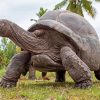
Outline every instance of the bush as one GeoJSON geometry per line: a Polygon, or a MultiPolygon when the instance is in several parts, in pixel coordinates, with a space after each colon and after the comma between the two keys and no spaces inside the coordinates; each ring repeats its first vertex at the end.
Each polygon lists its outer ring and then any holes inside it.
{"type": "Polygon", "coordinates": [[[1,40],[0,49],[0,68],[3,68],[7,66],[9,62],[12,57],[16,52],[16,46],[13,42],[6,38],[2,38],[1,40]]]}

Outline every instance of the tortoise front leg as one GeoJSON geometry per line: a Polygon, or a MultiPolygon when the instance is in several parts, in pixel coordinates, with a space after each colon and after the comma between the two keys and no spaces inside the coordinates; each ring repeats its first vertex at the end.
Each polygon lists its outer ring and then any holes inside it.
{"type": "Polygon", "coordinates": [[[7,70],[0,83],[0,86],[3,87],[11,87],[16,86],[16,84],[18,80],[20,77],[21,73],[23,73],[26,65],[27,65],[30,59],[30,55],[27,51],[24,51],[20,52],[21,53],[15,55],[11,60],[9,66],[8,64],[7,70]]]}
{"type": "Polygon", "coordinates": [[[61,50],[61,55],[62,63],[63,65],[70,75],[75,82],[75,86],[81,88],[86,88],[92,85],[91,76],[89,68],[75,53],[70,47],[63,47],[61,50]]]}

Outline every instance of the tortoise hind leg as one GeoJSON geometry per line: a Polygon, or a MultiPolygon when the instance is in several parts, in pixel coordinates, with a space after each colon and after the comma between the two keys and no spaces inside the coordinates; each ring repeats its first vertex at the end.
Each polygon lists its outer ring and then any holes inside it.
{"type": "Polygon", "coordinates": [[[88,67],[75,53],[71,48],[67,47],[63,47],[61,50],[61,55],[62,63],[65,68],[68,72],[69,74],[75,82],[75,86],[81,88],[86,88],[91,86],[92,84],[90,71],[88,67]]]}
{"type": "Polygon", "coordinates": [[[59,70],[61,71],[57,71],[56,74],[56,78],[55,82],[65,82],[65,75],[66,71],[64,70],[59,70]]]}
{"type": "Polygon", "coordinates": [[[51,80],[46,76],[47,74],[47,72],[42,72],[42,79],[45,80],[51,80]]]}
{"type": "Polygon", "coordinates": [[[29,68],[29,74],[28,79],[31,80],[35,80],[36,78],[35,73],[36,75],[36,71],[32,65],[30,65],[29,68]]]}
{"type": "Polygon", "coordinates": [[[94,70],[95,76],[99,81],[100,79],[100,67],[99,70],[95,71],[94,70]]]}

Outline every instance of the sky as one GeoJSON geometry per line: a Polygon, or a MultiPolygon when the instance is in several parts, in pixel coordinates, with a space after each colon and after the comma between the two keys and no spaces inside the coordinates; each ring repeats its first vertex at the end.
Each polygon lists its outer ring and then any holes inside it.
{"type": "MultiPolygon", "coordinates": [[[[42,7],[43,7],[49,10],[52,10],[53,9],[55,4],[59,3],[59,2],[63,0],[0,0],[0,19],[6,19],[16,23],[17,24],[26,30],[28,29],[28,27],[34,23],[34,21],[30,21],[30,19],[38,19],[38,17],[36,16],[36,12],[37,14],[41,6],[42,7]]],[[[95,18],[94,19],[89,16],[89,15],[85,13],[85,17],[92,25],[95,29],[100,39],[100,3],[95,3],[94,1],[93,5],[96,10],[97,13],[95,18]]]]}

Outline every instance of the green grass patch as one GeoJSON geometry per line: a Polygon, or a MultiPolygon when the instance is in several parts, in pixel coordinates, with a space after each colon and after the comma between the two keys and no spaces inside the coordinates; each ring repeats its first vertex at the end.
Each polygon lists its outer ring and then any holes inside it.
{"type": "MultiPolygon", "coordinates": [[[[37,80],[33,81],[32,80],[28,80],[26,76],[25,78],[27,79],[19,80],[17,86],[17,87],[9,89],[0,88],[0,100],[100,100],[100,82],[98,80],[97,81],[93,75],[93,86],[91,88],[87,89],[79,89],[73,88],[74,84],[73,80],[69,77],[68,72],[66,75],[66,83],[56,83],[54,82],[55,76],[55,74],[53,73],[48,73],[47,76],[51,79],[48,81],[44,81],[41,79],[41,75],[38,71],[37,74],[37,80]]],[[[2,73],[2,71],[0,71],[1,75],[2,73]]]]}

